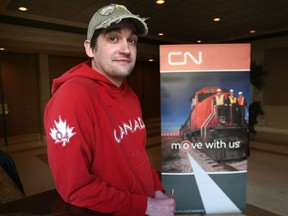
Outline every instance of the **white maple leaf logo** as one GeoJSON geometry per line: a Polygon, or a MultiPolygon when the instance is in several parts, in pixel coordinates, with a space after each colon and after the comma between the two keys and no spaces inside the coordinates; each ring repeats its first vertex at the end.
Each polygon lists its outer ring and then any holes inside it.
{"type": "Polygon", "coordinates": [[[66,146],[66,143],[68,143],[72,136],[76,134],[76,132],[73,132],[74,127],[69,127],[69,125],[67,125],[66,121],[67,120],[63,121],[60,115],[59,117],[59,122],[55,121],[57,120],[54,121],[55,125],[53,128],[50,128],[50,135],[55,142],[55,144],[57,143],[61,143],[62,141],[62,146],[66,146]]]}

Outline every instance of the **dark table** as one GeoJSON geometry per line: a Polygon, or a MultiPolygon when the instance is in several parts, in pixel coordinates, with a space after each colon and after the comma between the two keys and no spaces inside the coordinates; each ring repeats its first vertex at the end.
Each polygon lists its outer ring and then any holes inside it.
{"type": "Polygon", "coordinates": [[[89,216],[100,216],[109,215],[111,214],[106,214],[94,212],[84,208],[81,208],[65,203],[55,189],[50,191],[44,192],[39,194],[28,197],[1,205],[0,206],[0,215],[3,216],[66,216],[70,215],[89,216]]]}
{"type": "MultiPolygon", "coordinates": [[[[111,214],[106,214],[94,212],[84,208],[80,208],[66,203],[63,200],[55,190],[44,192],[39,194],[28,197],[15,201],[0,205],[0,216],[71,216],[69,215],[78,216],[108,216],[111,214]]],[[[280,216],[278,215],[259,208],[252,205],[247,204],[247,208],[244,214],[251,216],[280,216]]],[[[180,215],[183,216],[189,216],[187,215],[180,215]]]]}

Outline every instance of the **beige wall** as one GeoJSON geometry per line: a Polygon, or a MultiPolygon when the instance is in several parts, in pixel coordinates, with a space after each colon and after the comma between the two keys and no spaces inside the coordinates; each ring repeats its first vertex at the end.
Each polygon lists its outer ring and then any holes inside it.
{"type": "Polygon", "coordinates": [[[279,38],[274,38],[258,41],[253,42],[252,59],[253,59],[262,64],[264,69],[268,73],[265,77],[265,81],[263,90],[258,93],[256,92],[257,96],[255,97],[263,104],[264,115],[258,117],[258,123],[256,126],[256,131],[261,131],[285,134],[288,134],[288,114],[287,116],[288,108],[288,94],[286,94],[285,89],[287,85],[288,75],[288,37],[283,37],[279,38]]]}
{"type": "Polygon", "coordinates": [[[265,105],[274,106],[288,106],[288,95],[286,90],[288,86],[288,47],[279,47],[281,48],[276,48],[265,50],[264,58],[265,60],[265,70],[267,71],[267,75],[265,79],[265,87],[263,90],[263,101],[265,105]]]}

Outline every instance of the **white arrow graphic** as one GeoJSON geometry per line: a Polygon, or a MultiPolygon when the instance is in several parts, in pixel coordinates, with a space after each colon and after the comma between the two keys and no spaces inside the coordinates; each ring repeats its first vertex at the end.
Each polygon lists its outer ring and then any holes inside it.
{"type": "Polygon", "coordinates": [[[205,210],[206,214],[232,213],[240,213],[241,211],[230,199],[221,189],[211,178],[198,164],[192,157],[188,152],[189,160],[193,169],[196,181],[205,210]]]}

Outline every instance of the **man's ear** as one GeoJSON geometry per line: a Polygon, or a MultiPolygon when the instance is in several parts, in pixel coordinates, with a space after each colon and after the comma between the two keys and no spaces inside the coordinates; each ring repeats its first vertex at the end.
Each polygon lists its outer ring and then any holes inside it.
{"type": "Polygon", "coordinates": [[[88,57],[93,58],[94,57],[94,53],[93,50],[90,45],[91,43],[91,41],[89,40],[85,40],[84,43],[85,50],[88,57]]]}

